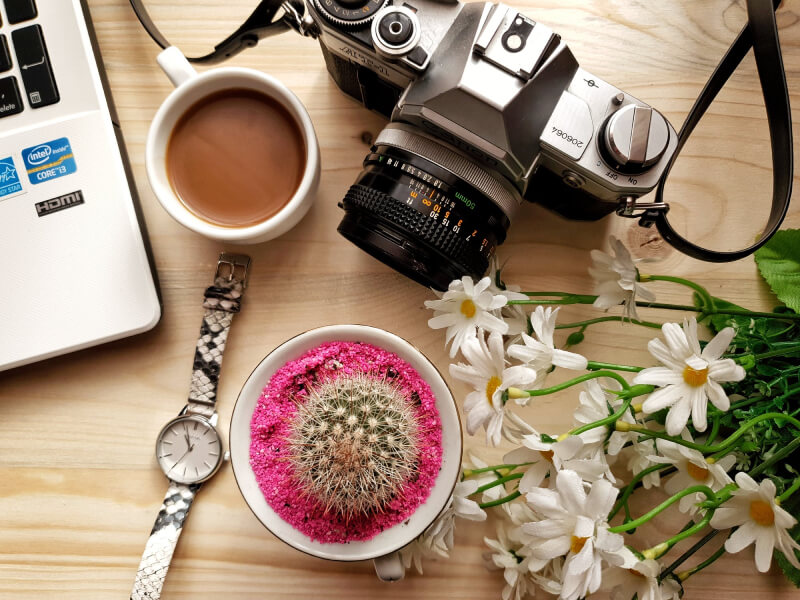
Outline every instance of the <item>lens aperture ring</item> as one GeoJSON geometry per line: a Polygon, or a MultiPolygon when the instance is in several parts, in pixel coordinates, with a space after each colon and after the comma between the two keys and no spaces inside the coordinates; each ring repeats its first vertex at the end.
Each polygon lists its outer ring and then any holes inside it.
{"type": "Polygon", "coordinates": [[[413,243],[419,241],[460,266],[465,272],[477,278],[481,277],[488,267],[490,252],[485,255],[469,244],[463,236],[449,228],[443,227],[436,221],[381,191],[357,184],[350,187],[343,200],[344,209],[362,212],[370,218],[378,220],[396,230],[400,234],[411,233],[416,236],[413,243]]]}

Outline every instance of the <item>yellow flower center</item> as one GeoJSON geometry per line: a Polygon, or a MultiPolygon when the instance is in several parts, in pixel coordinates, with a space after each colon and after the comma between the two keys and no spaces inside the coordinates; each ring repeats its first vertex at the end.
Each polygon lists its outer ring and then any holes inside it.
{"type": "Polygon", "coordinates": [[[539,451],[540,455],[547,460],[551,462],[553,461],[554,456],[554,452],[551,450],[542,450],[544,451],[539,451]]]}
{"type": "Polygon", "coordinates": [[[493,396],[497,389],[502,384],[502,380],[496,376],[492,376],[487,382],[486,391],[486,396],[489,403],[494,408],[493,396]]]}
{"type": "Polygon", "coordinates": [[[638,571],[633,568],[631,568],[627,571],[631,574],[640,578],[645,579],[646,577],[644,574],[638,571]]]}
{"type": "Polygon", "coordinates": [[[570,551],[575,554],[578,554],[583,548],[585,544],[589,538],[587,537],[582,537],[572,536],[571,539],[570,551]]]}
{"type": "Polygon", "coordinates": [[[774,512],[770,504],[762,500],[755,500],[750,503],[750,516],[753,521],[759,525],[764,526],[772,526],[774,523],[774,512]]]}
{"type": "Polygon", "coordinates": [[[689,385],[693,387],[701,387],[708,381],[708,368],[705,368],[697,370],[687,365],[684,369],[683,376],[684,381],[689,385]]]}
{"type": "Polygon", "coordinates": [[[697,465],[692,462],[687,462],[687,473],[694,479],[699,482],[704,482],[708,477],[709,471],[706,467],[697,465]]]}
{"type": "Polygon", "coordinates": [[[466,299],[462,301],[460,309],[461,313],[470,319],[474,317],[476,312],[476,307],[474,303],[471,299],[466,299]]]}

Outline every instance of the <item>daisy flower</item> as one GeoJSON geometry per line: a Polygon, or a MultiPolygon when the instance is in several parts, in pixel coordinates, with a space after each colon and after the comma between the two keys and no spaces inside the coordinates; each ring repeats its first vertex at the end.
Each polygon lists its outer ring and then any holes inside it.
{"type": "Polygon", "coordinates": [[[757,483],[746,473],[740,472],[736,474],[735,481],[740,489],[732,491],[732,497],[719,508],[715,512],[710,523],[713,528],[720,529],[738,527],[725,543],[725,550],[731,553],[737,553],[755,542],[755,560],[757,568],[760,572],[765,572],[769,569],[774,549],[778,549],[795,568],[800,569],[800,564],[795,553],[795,549],[800,550],[800,545],[792,539],[788,530],[796,526],[797,520],[777,504],[775,484],[768,478],[757,483]]]}
{"type": "MultiPolygon", "coordinates": [[[[732,482],[727,473],[733,466],[736,460],[734,455],[730,454],[716,461],[708,460],[698,451],[667,440],[657,439],[656,446],[660,456],[652,455],[648,457],[653,463],[670,464],[675,466],[677,470],[665,483],[664,488],[667,494],[674,495],[690,487],[697,485],[705,485],[715,492],[732,482]]],[[[704,494],[698,493],[685,496],[679,500],[679,510],[684,513],[695,514],[698,510],[697,503],[705,499],[704,494]]],[[[684,435],[687,442],[692,440],[687,431],[684,435]]]]}
{"type": "MultiPolygon", "coordinates": [[[[535,593],[534,583],[530,575],[530,565],[532,558],[520,555],[521,545],[510,540],[501,524],[497,526],[497,540],[484,537],[484,541],[491,551],[484,553],[483,557],[490,569],[503,569],[505,584],[501,594],[502,600],[521,600],[527,596],[535,593]]],[[[544,567],[544,561],[539,561],[543,563],[538,568],[544,567]]],[[[533,570],[538,570],[535,565],[533,570]]]]}
{"type": "MultiPolygon", "coordinates": [[[[521,333],[524,344],[515,344],[508,347],[508,355],[516,358],[527,364],[543,376],[552,366],[558,366],[574,370],[586,369],[588,362],[586,358],[578,354],[554,348],[554,331],[558,310],[551,307],[545,308],[538,305],[530,317],[531,324],[537,339],[533,338],[525,333],[521,333]]],[[[542,376],[539,381],[544,381],[542,376]]]]}
{"type": "Polygon", "coordinates": [[[527,537],[525,548],[534,558],[547,560],[566,555],[563,570],[563,586],[560,597],[565,600],[576,600],[596,591],[600,586],[603,563],[618,565],[624,561],[620,554],[624,541],[623,536],[608,532],[607,516],[613,506],[618,492],[610,482],[602,479],[590,484],[584,483],[576,472],[563,470],[557,474],[554,489],[536,488],[527,493],[526,500],[535,513],[542,515],[542,520],[524,524],[521,529],[527,537]]]}
{"type": "MultiPolygon", "coordinates": [[[[651,459],[655,452],[657,452],[656,446],[653,440],[647,440],[640,443],[636,443],[629,447],[630,452],[626,468],[635,476],[655,464],[651,459]]],[[[654,487],[660,487],[660,471],[656,470],[644,476],[641,480],[644,489],[650,489],[654,487]]]]}
{"type": "Polygon", "coordinates": [[[464,480],[455,485],[453,496],[453,511],[455,516],[469,520],[478,521],[486,520],[487,515],[479,506],[477,502],[469,499],[469,496],[476,492],[480,483],[476,480],[464,480]]]}
{"type": "Polygon", "coordinates": [[[467,340],[461,350],[469,364],[451,364],[449,369],[451,376],[472,385],[475,389],[467,395],[464,404],[467,431],[472,436],[481,425],[487,429],[487,443],[496,446],[500,441],[504,409],[502,394],[509,387],[527,386],[536,379],[536,373],[531,369],[521,365],[506,367],[502,336],[497,331],[489,334],[488,343],[481,336],[467,340]]]}
{"type": "Polygon", "coordinates": [[[629,600],[634,597],[638,600],[662,600],[658,578],[662,566],[654,559],[640,560],[628,548],[623,548],[620,553],[624,560],[622,565],[608,568],[603,573],[603,588],[610,590],[610,600],[629,600]]]}
{"type": "Polygon", "coordinates": [[[665,366],[646,368],[635,376],[634,383],[660,386],[644,400],[642,408],[645,413],[653,413],[670,406],[666,421],[667,434],[674,436],[679,435],[686,425],[691,413],[694,428],[698,431],[705,431],[707,424],[707,406],[708,400],[721,411],[728,411],[731,402],[719,383],[739,381],[745,377],[745,370],[731,359],[720,359],[734,337],[734,330],[729,327],[719,332],[701,351],[697,333],[697,323],[694,317],[684,321],[682,329],[677,323],[665,323],[661,328],[667,344],[656,338],[647,343],[650,353],[665,366]]]}
{"type": "MultiPolygon", "coordinates": [[[[617,395],[606,393],[597,380],[586,381],[585,390],[580,393],[578,407],[573,414],[573,421],[576,426],[580,426],[595,422],[609,416],[609,405],[615,413],[623,403],[617,395]]],[[[594,428],[580,435],[585,448],[602,450],[605,442],[608,438],[607,452],[609,456],[616,456],[628,442],[636,442],[639,434],[635,432],[628,432],[614,431],[608,436],[608,426],[594,428]]],[[[619,420],[632,424],[636,423],[629,410],[619,420]]]]}
{"type": "Polygon", "coordinates": [[[672,575],[662,581],[659,590],[661,600],[681,600],[683,596],[683,589],[681,584],[672,575]]]}
{"type": "Polygon", "coordinates": [[[488,332],[508,333],[508,325],[492,312],[506,305],[507,300],[505,295],[495,295],[488,291],[491,282],[489,277],[485,277],[475,284],[469,276],[465,276],[460,280],[454,280],[438,300],[429,300],[424,303],[427,308],[434,310],[434,315],[428,322],[429,327],[436,329],[446,328],[446,345],[452,341],[449,357],[454,358],[459,350],[468,339],[475,339],[479,328],[488,332]]]}
{"type": "Polygon", "coordinates": [[[624,304],[624,314],[630,319],[639,320],[635,304],[637,295],[646,301],[651,302],[655,300],[655,295],[639,282],[639,274],[636,264],[648,259],[633,259],[625,245],[613,236],[610,239],[613,254],[609,254],[600,250],[591,250],[592,265],[589,269],[589,273],[595,281],[595,293],[597,297],[593,304],[597,308],[607,310],[613,306],[624,304]]]}
{"type": "Polygon", "coordinates": [[[580,456],[583,445],[581,438],[577,436],[569,436],[563,440],[551,443],[543,441],[540,434],[536,433],[524,436],[522,440],[522,447],[516,449],[507,454],[503,459],[506,464],[516,464],[531,463],[520,480],[519,487],[520,492],[524,493],[539,487],[548,477],[552,482],[559,470],[566,469],[577,472],[583,480],[593,481],[602,478],[607,466],[604,461],[586,459],[580,456]]]}

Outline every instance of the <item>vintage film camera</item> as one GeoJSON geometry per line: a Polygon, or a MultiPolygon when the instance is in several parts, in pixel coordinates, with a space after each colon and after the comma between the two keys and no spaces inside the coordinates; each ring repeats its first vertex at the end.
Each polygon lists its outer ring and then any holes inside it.
{"type": "Polygon", "coordinates": [[[418,282],[440,289],[465,274],[481,278],[523,200],[538,202],[571,219],[596,220],[617,209],[623,210],[656,186],[677,145],[676,131],[656,109],[580,68],[568,46],[550,29],[504,4],[445,2],[430,0],[309,0],[309,13],[319,31],[319,40],[330,75],[343,91],[391,120],[376,139],[355,184],[348,190],[341,204],[346,214],[337,230],[364,250],[418,282]]]}
{"type": "MultiPolygon", "coordinates": [[[[792,118],[775,13],[781,0],[745,0],[748,19],[698,95],[678,134],[658,111],[579,67],[576,59],[556,33],[506,5],[481,2],[463,4],[455,0],[261,0],[246,21],[209,53],[187,59],[195,64],[217,64],[270,36],[291,30],[319,39],[327,68],[336,84],[346,93],[391,120],[375,140],[363,170],[340,204],[346,213],[337,230],[347,238],[382,261],[420,283],[441,289],[463,274],[481,278],[523,200],[535,201],[571,219],[594,220],[613,212],[656,227],[665,241],[692,258],[725,263],[751,255],[779,229],[789,207],[793,180],[792,118]],[[752,48],[765,105],[771,146],[773,182],[771,207],[763,232],[747,247],[732,251],[707,249],[684,238],[669,223],[663,188],[675,158],[725,83],[752,48]],[[656,188],[654,202],[636,200],[656,188]]],[[[164,49],[170,45],[151,20],[141,0],[129,0],[137,16],[154,41],[164,49]]]]}

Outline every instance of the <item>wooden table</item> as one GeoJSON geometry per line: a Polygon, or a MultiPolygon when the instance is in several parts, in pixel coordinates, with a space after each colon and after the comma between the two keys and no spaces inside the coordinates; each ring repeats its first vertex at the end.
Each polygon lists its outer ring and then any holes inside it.
{"type": "MultiPolygon", "coordinates": [[[[132,163],[161,282],[165,312],[159,325],[148,334],[0,374],[0,598],[127,598],[144,545],[167,485],[152,455],[157,432],[185,403],[192,355],[201,315],[200,300],[222,246],[183,229],[160,208],[149,188],[143,164],[145,136],[151,119],[171,86],[155,64],[157,49],[140,27],[125,0],[89,0],[132,163]]],[[[260,359],[282,341],[306,329],[327,324],[357,322],[384,328],[410,339],[445,372],[448,365],[442,332],[427,329],[423,301],[433,295],[351,246],[334,231],[342,214],[337,203],[358,172],[370,140],[385,122],[340,93],[327,75],[317,43],[291,33],[267,41],[229,62],[268,71],[292,88],[306,105],[317,130],[322,152],[322,181],[315,205],[299,226],[277,240],[246,249],[254,259],[245,307],[232,330],[219,393],[220,428],[225,431],[240,386],[260,359]]],[[[227,465],[200,493],[177,549],[164,591],[164,598],[499,598],[501,577],[482,568],[483,535],[495,535],[491,525],[470,523],[459,527],[451,560],[427,563],[425,576],[409,575],[402,584],[379,584],[369,563],[343,564],[314,559],[289,548],[266,531],[246,507],[227,465]]],[[[632,3],[621,0],[535,0],[513,3],[562,34],[584,67],[659,108],[676,126],[745,18],[744,2],[676,0],[632,3]]],[[[697,238],[729,249],[751,239],[766,216],[770,181],[768,136],[753,62],[750,58],[728,85],[686,149],[673,175],[667,198],[691,208],[674,211],[676,222],[697,238]]],[[[706,264],[678,255],[650,231],[613,217],[596,223],[570,223],[534,205],[525,209],[498,255],[508,260],[507,279],[530,290],[554,289],[590,293],[589,249],[602,246],[609,232],[620,236],[639,255],[663,259],[650,271],[694,277],[716,294],[757,310],[775,304],[750,258],[726,266],[706,264]]],[[[189,54],[201,53],[235,29],[256,3],[252,0],[149,0],[152,15],[169,39],[189,54]]],[[[688,583],[688,597],[705,599],[800,598],[776,571],[759,577],[749,550],[720,561],[688,583]]],[[[613,324],[596,328],[580,350],[594,359],[616,358],[650,364],[644,350],[650,332],[613,324]]],[[[778,15],[793,105],[800,106],[800,0],[787,1],[778,15]]],[[[566,430],[575,393],[539,401],[526,415],[542,431],[557,433],[566,430]]],[[[500,459],[503,450],[486,451],[481,435],[465,442],[487,460],[500,459]]],[[[687,301],[683,291],[656,285],[660,300],[687,301]]],[[[657,542],[670,535],[670,522],[644,535],[657,542]]],[[[796,205],[785,226],[800,226],[800,210],[796,205]]],[[[456,383],[453,390],[462,399],[467,389],[456,383]]],[[[567,315],[589,314],[588,310],[569,310],[567,315]]]]}

